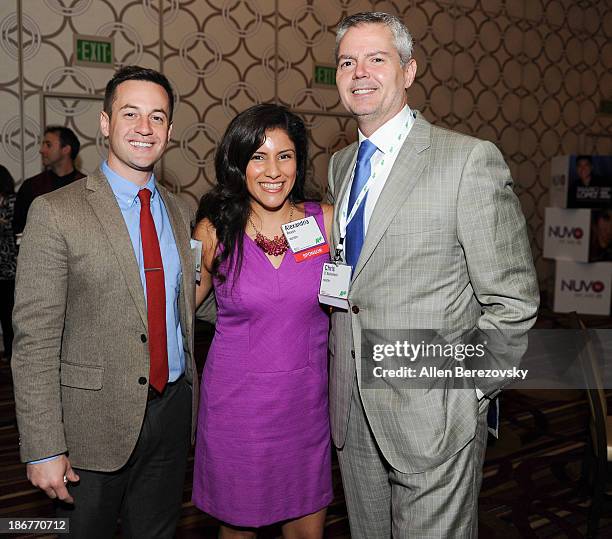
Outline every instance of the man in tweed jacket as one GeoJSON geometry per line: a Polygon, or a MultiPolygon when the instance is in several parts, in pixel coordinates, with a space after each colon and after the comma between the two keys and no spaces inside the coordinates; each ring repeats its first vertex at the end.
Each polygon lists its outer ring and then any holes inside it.
{"type": "Polygon", "coordinates": [[[366,357],[361,354],[363,330],[468,330],[472,328],[522,334],[534,323],[539,302],[537,282],[523,217],[506,163],[494,144],[435,127],[407,106],[406,90],[414,81],[417,65],[411,56],[412,38],[398,18],[382,13],[363,13],[347,17],[339,26],[336,39],[337,85],[343,105],[354,115],[359,127],[359,141],[333,155],[329,167],[329,198],[335,205],[332,245],[343,245],[345,262],[354,258],[347,310],[333,312],[330,340],[330,397],[332,433],[339,457],[353,539],[382,539],[390,537],[477,538],[477,505],[486,441],[486,414],[489,400],[499,389],[495,381],[480,380],[467,389],[432,390],[401,387],[401,383],[390,381],[387,389],[372,389],[364,378],[366,357]],[[352,189],[359,149],[364,143],[374,149],[367,165],[368,185],[363,200],[363,241],[356,252],[350,233],[352,189]]]}
{"type": "Polygon", "coordinates": [[[30,481],[52,498],[60,500],[59,516],[70,518],[71,537],[113,537],[119,515],[126,537],[174,537],[182,500],[187,454],[194,431],[198,386],[193,353],[193,315],[195,299],[195,261],[190,246],[192,213],[184,203],[154,180],[153,167],[164,152],[171,133],[173,94],[168,80],[156,71],[129,65],[116,73],[107,86],[100,128],[109,141],[109,157],[95,173],[64,188],[36,199],[30,209],[19,256],[14,316],[15,340],[13,371],[21,453],[30,481]],[[153,287],[145,276],[144,236],[151,240],[156,235],[162,265],[145,271],[161,271],[163,290],[155,280],[153,287]],[[161,371],[154,388],[149,354],[159,352],[161,371]],[[165,304],[164,316],[151,317],[147,304],[165,304]],[[149,348],[153,340],[162,346],[149,348]]]}

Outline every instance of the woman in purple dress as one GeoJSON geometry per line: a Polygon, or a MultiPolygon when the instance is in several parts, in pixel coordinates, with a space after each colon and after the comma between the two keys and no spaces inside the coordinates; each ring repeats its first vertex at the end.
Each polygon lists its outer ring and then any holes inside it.
{"type": "Polygon", "coordinates": [[[322,538],[326,508],[332,500],[330,432],[328,414],[327,354],[328,316],[317,300],[322,266],[328,259],[327,254],[297,262],[281,231],[281,224],[312,216],[326,239],[331,224],[332,206],[303,201],[308,149],[307,134],[303,122],[285,108],[274,105],[256,105],[232,120],[215,155],[217,185],[201,199],[194,236],[202,242],[202,278],[196,294],[198,305],[214,286],[218,312],[215,334],[203,372],[196,447],[193,495],[194,505],[222,521],[220,538],[256,537],[256,528],[281,521],[284,538],[322,538]]]}

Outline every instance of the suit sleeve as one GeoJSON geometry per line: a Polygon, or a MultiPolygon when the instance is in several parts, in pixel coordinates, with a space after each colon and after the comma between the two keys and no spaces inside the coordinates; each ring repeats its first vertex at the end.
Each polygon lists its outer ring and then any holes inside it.
{"type": "Polygon", "coordinates": [[[27,462],[62,453],[67,450],[62,419],[60,387],[60,355],[64,325],[68,279],[67,247],[50,204],[44,197],[38,197],[31,206],[19,253],[16,280],[16,290],[13,323],[15,336],[12,363],[17,418],[20,435],[20,451],[22,461],[27,462]]]}
{"type": "MultiPolygon", "coordinates": [[[[539,291],[528,238],[526,224],[519,201],[512,188],[512,178],[500,152],[492,143],[480,141],[472,150],[466,162],[462,175],[458,194],[457,209],[458,237],[464,251],[471,283],[482,310],[476,330],[480,332],[480,340],[487,341],[489,367],[511,367],[517,364],[525,351],[527,343],[526,332],[535,323],[539,302],[539,291]]],[[[477,385],[486,394],[493,392],[501,385],[501,380],[479,380],[477,385]]]]}

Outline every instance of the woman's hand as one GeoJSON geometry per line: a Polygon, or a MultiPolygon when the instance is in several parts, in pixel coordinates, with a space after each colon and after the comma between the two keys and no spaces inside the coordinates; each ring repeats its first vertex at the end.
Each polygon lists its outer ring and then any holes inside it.
{"type": "MultiPolygon", "coordinates": [[[[328,242],[331,242],[331,237],[333,222],[333,213],[334,209],[333,205],[329,204],[321,203],[321,207],[323,211],[324,218],[324,222],[326,237],[328,238],[328,242]]],[[[330,243],[330,249],[334,248],[330,243]]]]}
{"type": "Polygon", "coordinates": [[[202,219],[196,226],[194,230],[194,239],[200,240],[202,243],[201,276],[199,284],[196,284],[196,310],[209,293],[212,287],[212,279],[211,270],[217,247],[217,241],[216,232],[213,226],[208,219],[202,219]]]}

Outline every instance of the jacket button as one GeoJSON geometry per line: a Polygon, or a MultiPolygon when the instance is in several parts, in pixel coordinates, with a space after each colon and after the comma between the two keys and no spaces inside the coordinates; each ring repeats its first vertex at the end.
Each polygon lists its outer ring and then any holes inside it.
{"type": "Polygon", "coordinates": [[[141,377],[138,379],[138,383],[141,385],[143,385],[147,384],[147,378],[145,377],[141,377]]]}
{"type": "Polygon", "coordinates": [[[355,359],[355,351],[353,350],[351,350],[351,355],[352,359],[355,359]]]}
{"type": "Polygon", "coordinates": [[[147,342],[147,336],[145,334],[141,334],[141,336],[140,337],[142,342],[145,343],[147,342]]]}
{"type": "Polygon", "coordinates": [[[357,307],[356,305],[352,307],[352,311],[354,314],[358,314],[360,310],[358,306],[357,307]]]}

